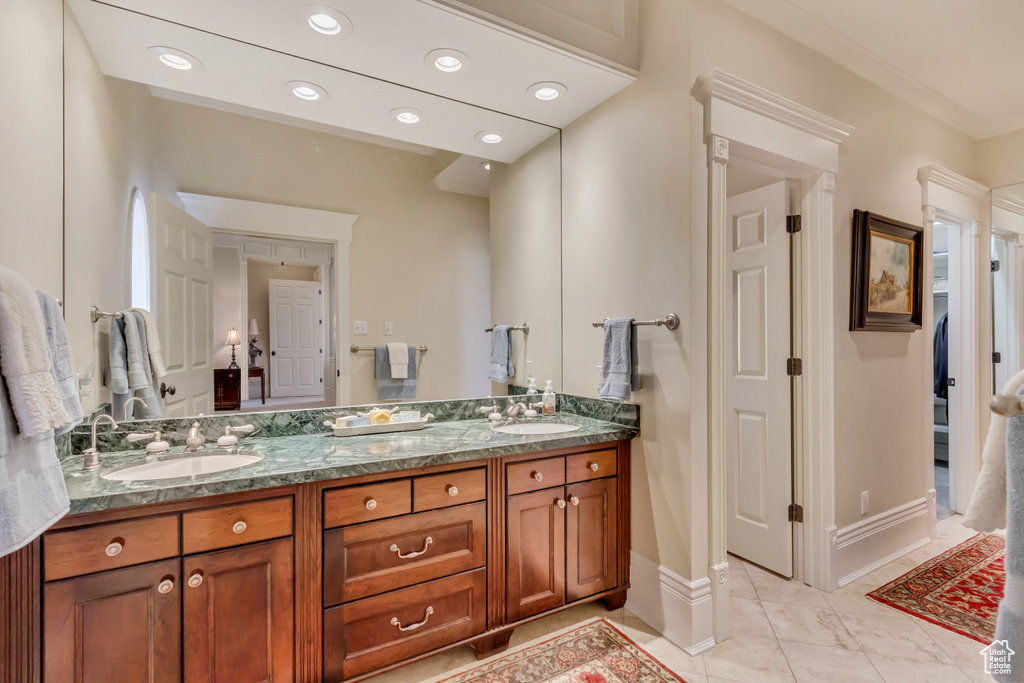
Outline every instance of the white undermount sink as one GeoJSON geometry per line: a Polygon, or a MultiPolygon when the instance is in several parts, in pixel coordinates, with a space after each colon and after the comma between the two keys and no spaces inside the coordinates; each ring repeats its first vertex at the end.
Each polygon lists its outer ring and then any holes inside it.
{"type": "Polygon", "coordinates": [[[256,463],[264,457],[262,453],[254,452],[241,452],[239,453],[212,453],[190,456],[133,466],[102,475],[104,479],[118,481],[144,481],[188,477],[219,472],[233,469],[256,463]]]}
{"type": "Polygon", "coordinates": [[[528,435],[541,435],[563,433],[578,430],[581,426],[562,423],[540,422],[536,423],[516,423],[497,427],[494,431],[507,434],[528,435]]]}

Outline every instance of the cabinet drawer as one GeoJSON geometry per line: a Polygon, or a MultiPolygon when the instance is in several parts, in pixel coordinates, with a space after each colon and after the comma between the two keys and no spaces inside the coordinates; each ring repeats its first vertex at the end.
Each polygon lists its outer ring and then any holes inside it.
{"type": "Polygon", "coordinates": [[[486,479],[485,468],[456,472],[420,477],[413,480],[413,505],[417,512],[484,500],[486,496],[486,479]]]}
{"type": "Polygon", "coordinates": [[[287,497],[213,508],[184,513],[182,521],[182,545],[184,554],[191,554],[285,536],[292,535],[292,498],[287,497]]]}
{"type": "Polygon", "coordinates": [[[571,483],[617,475],[617,449],[607,449],[598,451],[566,456],[566,482],[571,483]]]}
{"type": "Polygon", "coordinates": [[[484,566],[486,559],[486,503],[467,505],[326,531],[324,535],[324,605],[335,605],[484,566]]]}
{"type": "Polygon", "coordinates": [[[405,514],[412,511],[411,486],[411,479],[398,480],[330,490],[324,494],[324,528],[329,528],[353,524],[405,514]]]}
{"type": "Polygon", "coordinates": [[[507,495],[512,495],[564,485],[565,481],[565,459],[561,457],[507,464],[507,495]]]}
{"type": "Polygon", "coordinates": [[[45,579],[49,581],[172,557],[178,555],[178,519],[176,515],[171,515],[106,524],[46,534],[43,540],[45,560],[45,579]]]}
{"type": "Polygon", "coordinates": [[[356,676],[378,668],[481,633],[485,630],[486,612],[486,569],[476,570],[329,609],[324,612],[324,678],[328,681],[336,681],[356,676]]]}

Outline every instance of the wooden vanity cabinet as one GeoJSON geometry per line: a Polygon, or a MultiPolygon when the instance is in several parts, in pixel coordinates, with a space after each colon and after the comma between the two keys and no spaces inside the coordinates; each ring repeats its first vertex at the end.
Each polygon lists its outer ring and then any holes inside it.
{"type": "Polygon", "coordinates": [[[613,477],[573,484],[566,487],[566,573],[565,592],[566,602],[571,602],[615,588],[618,583],[617,561],[618,555],[617,532],[617,479],[613,477]]]}
{"type": "Polygon", "coordinates": [[[559,607],[565,603],[565,530],[564,487],[558,487],[508,497],[507,503],[506,614],[507,621],[512,622],[559,607]]]}

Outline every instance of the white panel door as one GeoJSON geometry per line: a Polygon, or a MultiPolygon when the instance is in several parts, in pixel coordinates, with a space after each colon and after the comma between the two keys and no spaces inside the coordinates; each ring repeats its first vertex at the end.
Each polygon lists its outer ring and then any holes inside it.
{"type": "Polygon", "coordinates": [[[270,311],[270,393],[271,397],[323,396],[323,340],[321,306],[321,283],[271,279],[269,283],[270,311]]]}
{"type": "Polygon", "coordinates": [[[791,422],[791,380],[787,373],[787,360],[790,355],[790,237],[786,231],[787,184],[783,181],[728,199],[729,224],[727,265],[731,284],[728,296],[729,320],[726,337],[728,353],[726,394],[728,427],[726,446],[728,499],[727,551],[785,576],[792,576],[792,530],[787,508],[792,501],[791,422]]]}
{"type": "Polygon", "coordinates": [[[158,194],[152,193],[150,197],[150,227],[156,239],[154,276],[156,293],[153,306],[161,341],[161,347],[168,374],[162,381],[175,392],[165,396],[165,416],[180,417],[213,413],[212,310],[212,230],[158,194]]]}
{"type": "Polygon", "coordinates": [[[1002,234],[992,233],[992,260],[999,263],[999,268],[992,275],[993,352],[999,354],[1000,361],[996,363],[993,355],[993,393],[1000,391],[1014,374],[1020,370],[1019,343],[1017,336],[1018,323],[1017,300],[1014,284],[1017,274],[1016,244],[1014,238],[1002,234]]]}

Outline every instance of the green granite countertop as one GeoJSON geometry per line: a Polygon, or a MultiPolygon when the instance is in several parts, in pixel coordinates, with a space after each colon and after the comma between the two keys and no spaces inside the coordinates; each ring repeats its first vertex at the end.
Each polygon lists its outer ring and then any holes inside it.
{"type": "Polygon", "coordinates": [[[100,454],[100,470],[83,471],[81,456],[71,456],[63,462],[63,470],[71,503],[70,514],[81,513],[348,477],[418,468],[554,449],[631,439],[638,434],[637,428],[567,413],[559,413],[553,418],[535,418],[529,422],[558,422],[581,425],[579,430],[557,434],[535,435],[513,435],[494,431],[494,425],[483,419],[461,420],[432,423],[422,430],[365,436],[335,437],[328,433],[260,438],[258,433],[240,440],[238,449],[264,453],[263,460],[235,469],[209,474],[161,480],[123,482],[104,479],[103,475],[131,466],[188,455],[180,445],[156,456],[147,455],[144,450],[122,451],[100,454]]]}

